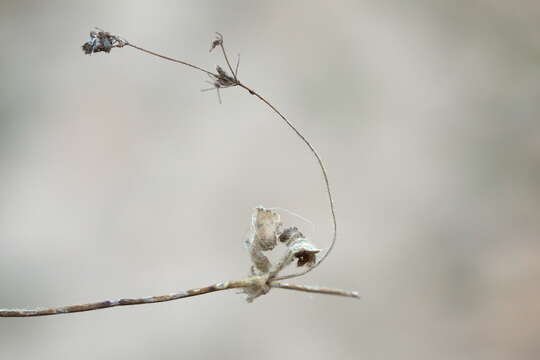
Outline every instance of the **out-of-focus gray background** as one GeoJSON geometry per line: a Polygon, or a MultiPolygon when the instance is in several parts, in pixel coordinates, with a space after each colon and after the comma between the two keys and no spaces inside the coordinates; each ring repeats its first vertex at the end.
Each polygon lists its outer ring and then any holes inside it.
{"type": "Polygon", "coordinates": [[[240,78],[269,98],[302,129],[320,151],[327,165],[334,191],[340,230],[336,249],[324,265],[296,282],[359,290],[362,301],[276,290],[250,304],[232,291],[156,305],[116,309],[45,318],[0,320],[1,359],[491,359],[537,359],[540,353],[540,124],[538,114],[540,87],[540,7],[536,1],[272,1],[3,1],[0,5],[0,250],[0,307],[52,306],[125,297],[160,294],[246,276],[250,264],[242,243],[254,205],[286,208],[311,220],[313,226],[287,215],[286,221],[306,229],[318,245],[327,247],[330,236],[329,214],[319,169],[304,145],[263,104],[239,89],[225,89],[221,106],[214,92],[200,93],[207,79],[200,73],[126,48],[86,57],[79,48],[95,25],[120,35],[134,43],[211,68],[223,62],[218,53],[207,53],[215,30],[224,33],[230,54],[241,53],[240,78]]]}

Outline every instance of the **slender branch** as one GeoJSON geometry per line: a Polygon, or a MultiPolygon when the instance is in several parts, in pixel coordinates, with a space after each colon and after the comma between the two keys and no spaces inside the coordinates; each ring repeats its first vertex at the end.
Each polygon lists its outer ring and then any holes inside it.
{"type": "MultiPolygon", "coordinates": [[[[138,298],[126,298],[115,300],[109,300],[91,303],[49,308],[23,309],[0,309],[0,317],[31,317],[56,315],[90,311],[122,306],[141,305],[172,301],[195,296],[208,294],[214,292],[239,288],[261,288],[266,286],[266,277],[256,276],[240,280],[220,282],[206,287],[198,288],[162,295],[138,298]]],[[[270,282],[270,287],[314,293],[342,296],[346,297],[361,298],[356,292],[352,292],[315,286],[298,285],[274,282],[270,282]]]]}
{"type": "Polygon", "coordinates": [[[234,74],[235,76],[236,79],[238,75],[238,71],[240,62],[240,54],[238,54],[238,57],[236,65],[234,74]]]}
{"type": "Polygon", "coordinates": [[[154,52],[138,46],[130,43],[129,42],[125,44],[125,46],[129,46],[138,50],[163,59],[184,65],[195,69],[203,72],[214,77],[216,76],[215,74],[209,71],[199,67],[190,63],[173,58],[154,52]]]}
{"type": "Polygon", "coordinates": [[[274,288],[278,288],[292,290],[315,293],[348,297],[360,299],[361,298],[358,292],[352,291],[347,291],[338,289],[334,289],[316,286],[302,285],[284,283],[274,282],[269,285],[274,288]]]}
{"type": "Polygon", "coordinates": [[[218,291],[246,287],[252,284],[253,278],[249,278],[243,280],[223,282],[200,288],[197,288],[164,295],[136,298],[127,298],[115,300],[109,300],[98,302],[77,305],[73,305],[53,308],[37,309],[0,309],[0,317],[25,317],[42,316],[63,314],[96,310],[120,306],[138,305],[172,301],[194,296],[202,295],[218,291]]]}
{"type": "Polygon", "coordinates": [[[226,53],[225,46],[224,48],[223,42],[220,43],[220,47],[222,51],[222,52],[227,64],[230,71],[232,73],[235,80],[236,81],[238,82],[237,75],[235,71],[233,69],[229,61],[228,57],[226,53]]]}
{"type": "Polygon", "coordinates": [[[333,225],[333,233],[331,243],[328,249],[314,265],[301,272],[275,278],[279,280],[287,279],[303,275],[312,270],[325,260],[332,250],[335,244],[337,236],[337,223],[333,198],[325,166],[321,158],[318,153],[310,142],[298,129],[295,125],[282,114],[278,109],[262,96],[247,86],[239,82],[238,85],[248,91],[252,95],[254,95],[274,111],[296,134],[308,147],[309,149],[315,157],[321,170],[325,184],[331,213],[331,217],[333,225]]]}

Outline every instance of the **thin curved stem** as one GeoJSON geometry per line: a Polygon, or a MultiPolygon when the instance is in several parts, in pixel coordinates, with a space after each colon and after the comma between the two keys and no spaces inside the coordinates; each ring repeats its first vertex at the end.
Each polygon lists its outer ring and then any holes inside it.
{"type": "Polygon", "coordinates": [[[154,52],[138,46],[130,43],[129,42],[125,44],[125,46],[129,46],[138,50],[163,59],[184,65],[195,69],[203,72],[213,77],[216,77],[216,74],[204,69],[190,63],[173,58],[154,52]]]}
{"type": "Polygon", "coordinates": [[[220,47],[229,69],[233,76],[235,81],[238,82],[237,75],[235,71],[233,69],[229,61],[228,57],[226,53],[225,47],[224,46],[222,41],[220,44],[220,47]]]}
{"type": "MultiPolygon", "coordinates": [[[[234,84],[230,86],[239,86],[255,96],[273,110],[294,132],[307,146],[316,159],[321,170],[325,185],[330,208],[333,231],[331,242],[327,250],[313,266],[307,268],[303,271],[298,273],[282,276],[275,279],[278,280],[288,279],[300,276],[309,272],[315,268],[326,259],[333,249],[337,238],[337,223],[333,198],[325,165],[317,151],[310,142],[291,121],[286,118],[280,111],[265,98],[255,91],[242,83],[237,79],[236,74],[233,70],[223,44],[223,37],[220,33],[216,33],[220,36],[220,41],[219,45],[221,49],[229,69],[234,77],[234,84]]],[[[189,63],[150,51],[130,43],[126,41],[126,46],[130,46],[144,52],[173,62],[182,64],[208,74],[214,78],[219,78],[219,76],[211,72],[189,63]]]]}
{"type": "Polygon", "coordinates": [[[297,277],[305,274],[312,270],[325,260],[332,250],[335,244],[337,237],[337,223],[333,198],[325,166],[321,158],[318,153],[310,142],[298,129],[295,125],[282,114],[278,109],[262,96],[255,91],[243,84],[239,82],[238,85],[248,91],[250,94],[255,96],[272,109],[296,134],[307,146],[316,159],[318,163],[322,173],[326,188],[330,209],[333,226],[333,233],[331,243],[328,249],[314,265],[301,272],[293,274],[277,277],[276,280],[282,280],[297,277]]]}
{"type": "MultiPolygon", "coordinates": [[[[247,90],[250,94],[255,96],[273,110],[294,132],[307,146],[316,159],[321,170],[325,185],[329,203],[333,228],[333,233],[330,245],[328,249],[314,265],[301,272],[279,277],[276,280],[288,279],[304,275],[315,268],[326,259],[333,249],[337,238],[337,223],[333,198],[325,165],[317,151],[310,142],[291,121],[286,118],[280,111],[265,98],[255,91],[242,83],[237,79],[229,60],[222,41],[221,40],[220,47],[229,69],[234,77],[235,85],[247,90]]],[[[182,64],[208,74],[215,78],[217,75],[211,72],[189,63],[177,59],[162,55],[127,42],[125,46],[130,46],[144,52],[173,62],[182,64]]],[[[221,33],[220,36],[222,40],[221,33]]]]}

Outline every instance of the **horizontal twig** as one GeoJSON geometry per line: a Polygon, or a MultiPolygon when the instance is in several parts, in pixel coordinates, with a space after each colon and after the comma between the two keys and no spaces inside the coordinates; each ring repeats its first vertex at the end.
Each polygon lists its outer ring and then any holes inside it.
{"type": "Polygon", "coordinates": [[[249,279],[238,281],[233,281],[223,282],[200,288],[163,295],[138,298],[127,298],[115,300],[109,300],[85,304],[65,306],[53,308],[35,309],[0,309],[0,317],[26,317],[43,316],[63,314],[96,310],[120,306],[139,305],[171,301],[189,297],[207,294],[213,292],[249,286],[249,279]]]}
{"type": "Polygon", "coordinates": [[[271,287],[292,290],[314,293],[341,296],[354,298],[361,299],[360,295],[355,291],[346,291],[344,290],[327,288],[318,286],[300,285],[284,283],[275,282],[270,284],[271,287]]]}
{"type": "MultiPolygon", "coordinates": [[[[263,285],[266,278],[257,276],[240,280],[220,282],[209,286],[182,291],[163,295],[138,298],[126,298],[115,300],[109,300],[91,303],[49,308],[25,309],[0,309],[0,317],[27,317],[46,316],[64,314],[97,310],[121,306],[138,305],[142,305],[177,300],[189,297],[207,294],[214,292],[238,288],[246,288],[255,287],[263,285]]],[[[274,282],[269,285],[274,288],[278,288],[308,292],[359,298],[359,296],[356,292],[352,292],[315,286],[298,285],[274,282]]]]}

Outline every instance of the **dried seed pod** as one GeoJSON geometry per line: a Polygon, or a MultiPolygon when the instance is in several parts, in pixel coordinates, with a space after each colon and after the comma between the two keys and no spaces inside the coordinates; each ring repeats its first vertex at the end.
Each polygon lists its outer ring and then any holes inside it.
{"type": "Polygon", "coordinates": [[[316,262],[316,254],[320,252],[321,250],[317,248],[310,242],[304,238],[298,238],[294,241],[290,242],[288,246],[290,251],[297,260],[298,258],[297,265],[300,267],[305,265],[309,266],[313,266],[316,262]]]}

